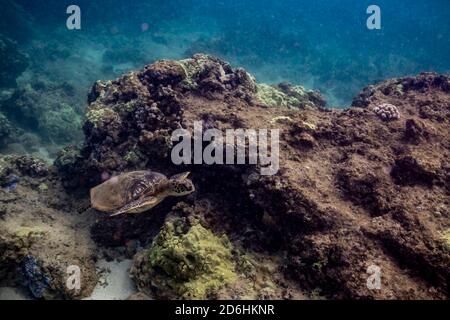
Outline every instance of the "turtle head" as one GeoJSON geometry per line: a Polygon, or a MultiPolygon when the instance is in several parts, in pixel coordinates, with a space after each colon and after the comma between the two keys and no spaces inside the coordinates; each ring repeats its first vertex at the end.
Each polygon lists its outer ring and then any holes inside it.
{"type": "Polygon", "coordinates": [[[169,194],[173,196],[182,196],[190,194],[194,192],[195,191],[195,187],[191,180],[187,178],[190,173],[191,172],[186,172],[172,176],[169,180],[169,194]]]}

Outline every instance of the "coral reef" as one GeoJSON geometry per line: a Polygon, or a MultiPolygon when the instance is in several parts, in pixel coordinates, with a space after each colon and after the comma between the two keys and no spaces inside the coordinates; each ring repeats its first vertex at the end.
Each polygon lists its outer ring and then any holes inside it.
{"type": "MultiPolygon", "coordinates": [[[[257,92],[258,85],[246,72],[230,69],[226,63],[198,54],[191,59],[189,65],[209,67],[199,73],[186,71],[186,62],[161,61],[146,67],[143,71],[130,73],[117,80],[95,85],[90,96],[88,112],[99,109],[105,115],[96,127],[88,121],[85,127],[86,138],[79,169],[93,177],[87,184],[92,185],[99,181],[103,173],[135,169],[137,163],[124,159],[131,150],[142,156],[146,167],[166,173],[180,171],[171,162],[166,152],[146,154],[142,141],[153,144],[154,140],[141,138],[163,131],[167,136],[176,128],[182,127],[192,131],[193,120],[201,120],[205,128],[281,128],[280,169],[276,176],[259,176],[256,166],[189,166],[194,181],[198,186],[195,198],[207,198],[210,206],[221,206],[220,214],[208,215],[213,230],[222,230],[232,238],[263,251],[281,247],[286,253],[284,274],[310,292],[332,298],[443,298],[447,297],[450,256],[440,235],[448,226],[448,187],[450,179],[448,159],[449,77],[435,74],[422,74],[417,77],[389,80],[364,89],[355,99],[353,108],[345,110],[325,110],[320,102],[304,109],[280,108],[263,108],[257,92]],[[368,107],[384,103],[395,105],[403,117],[397,121],[378,121],[368,107]],[[382,289],[373,291],[366,286],[367,268],[377,264],[383,271],[382,289]],[[239,210],[240,221],[235,217],[232,210],[239,210]],[[274,119],[291,119],[284,121],[271,121],[274,119]],[[238,232],[241,228],[252,232],[238,232]]],[[[141,231],[128,229],[135,223],[122,221],[116,223],[98,224],[95,229],[96,235],[117,233],[119,243],[130,237],[142,237],[141,231]]],[[[136,217],[136,223],[145,225],[171,210],[164,206],[153,210],[154,218],[136,217]]]]}
{"type": "Polygon", "coordinates": [[[1,113],[0,114],[0,148],[4,146],[10,142],[11,141],[15,131],[14,125],[1,113]]]}
{"type": "Polygon", "coordinates": [[[377,115],[383,120],[389,121],[390,120],[397,120],[400,118],[400,114],[397,107],[391,104],[385,103],[372,107],[373,112],[377,115]]]}
{"type": "Polygon", "coordinates": [[[0,284],[11,286],[20,286],[26,288],[33,298],[57,299],[78,298],[88,296],[97,282],[97,275],[95,271],[94,246],[87,230],[83,226],[86,222],[85,218],[80,218],[77,207],[78,201],[67,195],[60,184],[58,177],[54,175],[54,170],[44,165],[42,161],[29,157],[6,156],[0,158],[0,284]],[[72,290],[66,287],[67,274],[67,267],[71,265],[79,266],[81,270],[81,281],[84,285],[79,289],[72,290]]]}
{"type": "MultiPolygon", "coordinates": [[[[231,104],[235,101],[239,104],[261,105],[266,103],[273,107],[277,102],[260,100],[255,79],[242,69],[232,69],[229,64],[214,57],[202,54],[196,54],[192,58],[179,61],[162,60],[147,66],[142,71],[129,73],[114,81],[99,81],[93,87],[89,95],[89,104],[86,116],[87,120],[83,127],[86,138],[82,153],[89,154],[84,162],[85,170],[91,170],[92,183],[98,182],[101,173],[106,172],[111,173],[141,166],[167,166],[169,152],[172,147],[171,134],[174,130],[189,125],[184,113],[190,102],[190,97],[212,101],[224,100],[231,104]]],[[[301,87],[284,84],[272,89],[281,95],[280,107],[304,108],[302,107],[319,108],[325,104],[318,92],[306,91],[301,87]]],[[[214,125],[214,118],[207,119],[207,109],[198,108],[195,119],[203,119],[205,126],[214,125]]]]}
{"type": "Polygon", "coordinates": [[[302,86],[293,86],[287,83],[282,83],[276,86],[270,86],[266,84],[257,84],[257,97],[264,105],[272,107],[299,108],[310,108],[325,107],[325,101],[318,91],[305,90],[302,86]]]}
{"type": "Polygon", "coordinates": [[[80,140],[81,136],[81,115],[77,114],[76,108],[61,101],[73,101],[75,105],[77,99],[73,96],[73,88],[68,84],[56,84],[46,81],[40,80],[36,80],[24,85],[19,86],[11,97],[3,102],[0,108],[9,120],[22,128],[36,133],[43,137],[47,141],[55,143],[66,143],[80,140]]]}
{"type": "Polygon", "coordinates": [[[24,54],[18,49],[17,43],[5,37],[0,34],[0,87],[16,87],[16,79],[28,66],[28,57],[24,54]]]}
{"type": "MultiPolygon", "coordinates": [[[[200,54],[181,61],[162,60],[114,80],[96,82],[89,95],[83,146],[63,149],[53,166],[47,167],[32,158],[4,158],[0,163],[1,198],[3,204],[0,208],[0,242],[2,279],[18,280],[14,272],[25,257],[32,256],[33,291],[44,296],[79,297],[89,293],[95,283],[96,276],[93,267],[93,255],[97,249],[110,258],[135,256],[132,274],[139,288],[151,298],[299,298],[304,297],[392,299],[448,299],[450,271],[450,253],[448,249],[450,165],[449,161],[450,77],[431,73],[385,81],[365,88],[354,100],[352,107],[344,110],[324,109],[322,99],[311,94],[294,108],[278,103],[269,108],[258,96],[259,83],[243,69],[232,69],[228,63],[210,56],[200,54]],[[172,132],[179,127],[193,132],[193,121],[201,121],[204,128],[280,129],[280,168],[275,176],[259,175],[260,165],[174,165],[170,158],[172,132]],[[189,170],[197,191],[182,200],[168,199],[148,213],[110,219],[88,207],[88,189],[116,173],[138,169],[150,169],[168,175],[189,170]],[[62,265],[58,255],[87,269],[84,292],[70,293],[60,286],[62,265]],[[393,104],[402,116],[396,121],[379,121],[370,107],[382,104],[393,104]],[[380,267],[382,283],[380,290],[372,290],[366,285],[370,266],[380,267]],[[44,281],[47,273],[51,272],[52,282],[44,281]],[[68,248],[64,245],[75,242],[81,245],[68,248]],[[40,227],[39,233],[29,230],[35,226],[40,227]],[[52,248],[52,255],[46,255],[46,248],[52,248]],[[33,205],[33,211],[23,209],[33,205]]],[[[283,84],[275,89],[275,97],[304,99],[304,90],[283,84]]]]}
{"type": "Polygon", "coordinates": [[[226,285],[236,281],[237,277],[231,251],[231,245],[226,236],[218,237],[209,230],[204,228],[199,222],[189,223],[181,219],[166,222],[160,233],[156,236],[150,248],[140,253],[135,259],[135,264],[131,272],[140,290],[149,291],[152,287],[158,297],[180,297],[190,299],[205,299],[208,293],[216,291],[226,285]]]}

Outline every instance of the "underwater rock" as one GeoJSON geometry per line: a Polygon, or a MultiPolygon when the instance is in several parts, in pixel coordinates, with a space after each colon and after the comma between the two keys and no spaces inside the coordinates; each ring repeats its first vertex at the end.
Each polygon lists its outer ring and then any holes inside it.
{"type": "MultiPolygon", "coordinates": [[[[189,219],[201,217],[208,229],[195,231],[216,243],[217,234],[227,234],[229,239],[253,250],[271,252],[284,276],[314,297],[320,288],[320,294],[329,298],[447,299],[449,283],[441,280],[450,277],[450,257],[440,233],[448,227],[448,199],[450,180],[449,145],[450,93],[447,87],[449,77],[435,74],[424,74],[414,77],[388,80],[365,88],[354,100],[354,106],[346,110],[323,109],[318,97],[312,108],[267,108],[258,97],[258,85],[250,75],[241,69],[234,69],[221,60],[205,55],[196,55],[190,59],[178,61],[163,60],[115,80],[97,82],[91,90],[84,129],[85,141],[75,161],[68,161],[62,172],[72,172],[64,178],[73,180],[75,186],[88,187],[96,185],[110,175],[143,167],[167,174],[180,172],[180,168],[171,162],[169,138],[175,129],[182,128],[192,131],[194,121],[202,121],[204,128],[280,129],[279,171],[274,176],[262,176],[257,172],[261,165],[184,165],[190,171],[197,190],[195,196],[185,199],[190,205],[165,202],[149,213],[118,220],[100,220],[93,225],[90,233],[97,243],[106,246],[123,246],[131,240],[149,243],[166,215],[173,211],[180,211],[182,217],[189,219]],[[384,103],[394,104],[403,117],[395,121],[380,121],[368,107],[384,103]],[[369,267],[374,265],[383,269],[381,290],[370,290],[366,285],[369,267]],[[412,143],[407,136],[418,136],[421,143],[412,143]]],[[[169,223],[149,248],[136,256],[133,276],[140,287],[158,296],[181,297],[191,289],[183,285],[200,275],[190,273],[203,249],[198,247],[191,262],[185,255],[189,248],[182,246],[181,258],[187,265],[186,273],[166,261],[180,261],[173,257],[175,249],[170,243],[165,247],[161,234],[167,234],[168,239],[189,239],[189,227],[177,229],[169,223]],[[178,277],[167,278],[167,273],[177,273],[178,277]]],[[[289,96],[296,87],[283,85],[276,87],[276,95],[289,96]]],[[[236,289],[237,298],[245,295],[240,281],[229,286],[236,289]]],[[[208,291],[204,288],[194,295],[202,298],[208,291]]],[[[290,296],[278,291],[276,297],[290,296]]],[[[207,269],[206,274],[214,274],[214,269],[207,269]]]]}
{"type": "Polygon", "coordinates": [[[440,161],[434,158],[430,158],[424,155],[417,154],[415,155],[405,155],[396,160],[391,172],[391,174],[396,183],[404,185],[422,184],[433,185],[439,177],[440,174],[443,174],[440,161]]]}
{"type": "Polygon", "coordinates": [[[26,156],[20,156],[15,159],[15,164],[18,170],[23,174],[33,177],[41,177],[47,175],[49,170],[44,162],[38,159],[32,157],[26,156]]]}
{"type": "Polygon", "coordinates": [[[39,264],[33,256],[28,255],[24,257],[21,263],[21,271],[20,271],[22,279],[22,285],[28,288],[34,298],[42,298],[45,294],[45,290],[51,285],[51,280],[49,276],[43,272],[39,264]]]}
{"type": "Polygon", "coordinates": [[[54,170],[50,169],[40,161],[29,157],[8,156],[0,158],[0,180],[2,184],[0,190],[0,220],[0,281],[11,286],[20,286],[28,290],[34,298],[55,299],[76,299],[88,296],[96,285],[97,277],[94,258],[95,246],[90,238],[88,229],[84,227],[85,219],[80,217],[76,209],[80,200],[76,200],[65,192],[58,177],[53,174],[54,170]],[[67,270],[70,265],[80,267],[82,288],[72,290],[65,285],[68,275],[67,270]],[[16,187],[12,190],[11,183],[15,183],[16,187]]]}
{"type": "Polygon", "coordinates": [[[0,34],[0,87],[16,87],[16,79],[28,66],[28,57],[19,50],[17,46],[17,43],[5,37],[0,34]]]}
{"type": "Polygon", "coordinates": [[[57,169],[59,174],[62,179],[62,182],[65,187],[76,187],[77,182],[71,178],[77,174],[76,170],[78,167],[78,163],[82,161],[83,157],[80,153],[80,147],[71,145],[61,149],[57,154],[53,164],[57,169]]]}
{"type": "Polygon", "coordinates": [[[374,106],[371,110],[383,120],[387,121],[392,120],[396,120],[400,119],[400,114],[397,107],[391,104],[386,103],[382,103],[382,104],[374,106]]]}
{"type": "Polygon", "coordinates": [[[430,138],[431,134],[427,128],[422,121],[418,120],[411,119],[407,119],[405,125],[405,140],[412,143],[417,144],[424,142],[430,138]]]}
{"type": "Polygon", "coordinates": [[[14,125],[0,112],[0,148],[1,148],[10,143],[17,132],[15,129],[14,125]]]}
{"type": "Polygon", "coordinates": [[[86,121],[83,127],[86,138],[82,153],[87,155],[82,170],[97,170],[97,175],[90,175],[93,180],[105,171],[111,172],[138,167],[141,163],[167,165],[168,153],[172,145],[170,139],[173,130],[183,127],[184,113],[190,97],[196,95],[213,101],[223,98],[248,101],[254,100],[255,84],[249,75],[241,69],[233,69],[226,63],[214,57],[198,54],[189,59],[178,61],[162,60],[146,67],[142,71],[129,73],[114,81],[99,81],[93,87],[89,95],[86,121]]]}
{"type": "Polygon", "coordinates": [[[226,236],[218,237],[209,230],[204,228],[199,222],[189,223],[183,219],[177,219],[166,223],[154,240],[150,248],[138,254],[135,260],[131,273],[139,289],[145,292],[151,292],[161,298],[204,299],[221,288],[236,281],[237,277],[231,251],[231,245],[226,236]]]}
{"type": "Polygon", "coordinates": [[[11,97],[2,103],[1,108],[9,120],[25,130],[36,133],[44,139],[51,142],[58,143],[66,143],[80,140],[81,136],[81,115],[77,114],[75,107],[63,101],[75,101],[71,92],[71,87],[66,84],[56,84],[46,81],[34,80],[29,83],[19,86],[11,97]]]}
{"type": "MultiPolygon", "coordinates": [[[[206,99],[212,106],[218,101],[224,101],[229,105],[249,106],[262,104],[254,78],[241,68],[234,69],[226,62],[214,57],[202,54],[196,54],[192,58],[178,61],[162,60],[147,66],[141,71],[131,72],[114,81],[99,81],[93,86],[88,99],[89,104],[86,114],[86,121],[83,127],[86,139],[81,152],[85,155],[83,163],[77,163],[80,167],[77,171],[89,171],[92,179],[90,186],[98,183],[100,175],[105,171],[110,173],[147,166],[172,166],[169,157],[172,144],[170,137],[175,129],[192,127],[192,120],[203,119],[206,126],[214,126],[216,113],[212,112],[211,120],[206,117],[207,109],[194,104],[205,104],[206,99]]],[[[298,108],[319,108],[325,104],[318,92],[308,91],[299,86],[280,84],[276,90],[286,101],[279,106],[298,108]]]]}
{"type": "Polygon", "coordinates": [[[298,108],[302,109],[306,108],[310,108],[314,109],[324,107],[326,103],[324,99],[318,91],[307,90],[301,86],[293,86],[287,83],[281,83],[276,86],[272,86],[265,84],[257,84],[257,91],[256,95],[262,104],[271,107],[298,108]]]}

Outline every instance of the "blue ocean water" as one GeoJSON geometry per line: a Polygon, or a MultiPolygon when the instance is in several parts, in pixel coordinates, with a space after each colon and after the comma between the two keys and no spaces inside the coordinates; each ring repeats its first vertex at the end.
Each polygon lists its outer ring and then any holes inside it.
{"type": "MultiPolygon", "coordinates": [[[[367,85],[387,78],[411,75],[424,71],[450,72],[450,0],[360,0],[356,1],[346,0],[163,0],[0,0],[0,36],[11,40],[17,44],[17,48],[28,56],[27,66],[17,78],[16,99],[20,89],[30,85],[38,96],[33,103],[42,105],[48,102],[48,95],[52,88],[52,99],[68,105],[64,115],[54,112],[57,118],[72,118],[72,113],[79,115],[83,114],[87,91],[95,80],[114,78],[126,71],[139,68],[158,59],[169,58],[184,58],[198,52],[214,54],[248,70],[261,82],[273,83],[287,81],[320,90],[327,98],[328,106],[348,107],[354,95],[367,85]],[[66,12],[68,5],[78,5],[81,13],[81,29],[69,30],[65,24],[69,16],[66,12]],[[380,29],[369,29],[366,22],[371,15],[367,10],[371,4],[380,7],[380,29]],[[56,84],[67,84],[66,89],[57,88],[56,84]]],[[[36,110],[26,116],[15,113],[9,100],[7,107],[1,101],[0,112],[26,130],[31,129],[38,133],[38,138],[58,144],[68,142],[45,132],[45,126],[53,119],[37,119],[36,110]]],[[[74,133],[65,140],[78,140],[81,134],[74,133]]],[[[50,101],[47,110],[55,110],[50,101]]],[[[81,126],[74,123],[74,131],[81,126]]],[[[3,85],[9,89],[16,85],[3,85]]]]}

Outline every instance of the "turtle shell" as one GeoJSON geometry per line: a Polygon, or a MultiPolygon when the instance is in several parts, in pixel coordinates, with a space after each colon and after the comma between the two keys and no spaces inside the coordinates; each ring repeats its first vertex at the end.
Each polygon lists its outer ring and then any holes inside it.
{"type": "Polygon", "coordinates": [[[134,171],[115,176],[101,184],[91,189],[90,193],[91,203],[92,207],[100,211],[111,212],[121,208],[132,201],[140,198],[143,196],[149,196],[156,195],[161,192],[168,180],[166,176],[157,172],[147,171],[134,171]]]}

